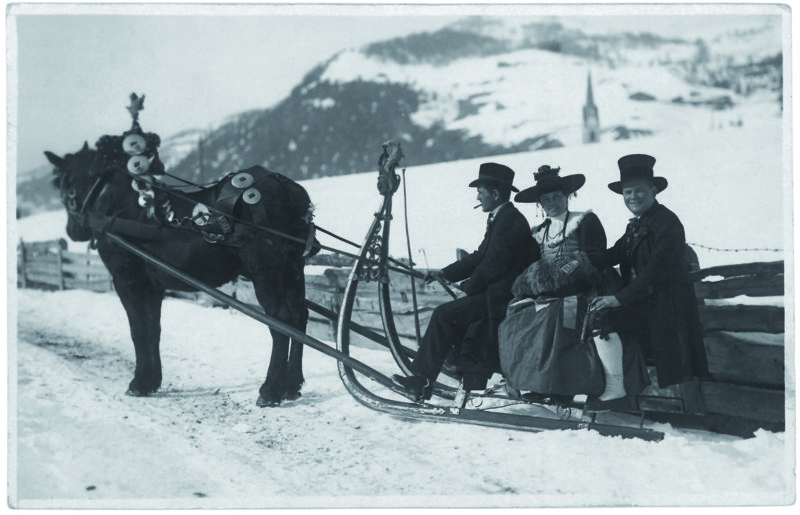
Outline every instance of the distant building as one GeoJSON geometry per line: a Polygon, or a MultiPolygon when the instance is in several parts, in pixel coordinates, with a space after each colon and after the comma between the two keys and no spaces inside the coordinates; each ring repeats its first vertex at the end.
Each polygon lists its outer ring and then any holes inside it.
{"type": "Polygon", "coordinates": [[[589,72],[587,80],[587,96],[586,103],[583,108],[583,143],[592,143],[599,142],[600,138],[599,119],[598,110],[594,102],[592,89],[591,76],[589,72]]]}

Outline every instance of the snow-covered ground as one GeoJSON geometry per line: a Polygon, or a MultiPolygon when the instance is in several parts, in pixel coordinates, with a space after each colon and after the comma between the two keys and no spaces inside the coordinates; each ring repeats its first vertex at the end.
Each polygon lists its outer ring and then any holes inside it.
{"type": "MultiPolygon", "coordinates": [[[[238,313],[168,298],[164,307],[162,351],[165,378],[162,391],[146,400],[124,396],[135,360],[123,310],[114,294],[22,290],[9,292],[10,441],[9,500],[18,507],[369,507],[742,506],[793,503],[795,492],[795,411],[792,337],[787,338],[787,432],[777,434],[761,431],[749,440],[655,425],[667,435],[660,443],[605,438],[589,432],[525,432],[402,420],[371,411],[350,397],[338,379],[335,361],[309,348],[305,360],[306,384],[302,399],[276,409],[259,409],[253,404],[266,371],[270,342],[266,328],[238,313]]],[[[792,227],[789,166],[779,119],[760,113],[738,127],[696,130],[700,123],[658,137],[561,148],[490,158],[515,168],[520,189],[533,184],[532,172],[542,164],[561,166],[564,173],[585,173],[587,182],[570,208],[595,210],[612,242],[622,234],[629,215],[621,200],[605,186],[618,178],[617,159],[624,154],[642,152],[657,156],[656,173],[668,178],[670,185],[658,198],[681,217],[703,267],[730,263],[787,259],[792,227]]],[[[476,177],[480,159],[417,167],[409,154],[405,174],[413,258],[422,266],[439,267],[453,260],[457,246],[472,250],[482,237],[486,215],[474,209],[476,192],[466,185],[476,177]]],[[[374,173],[306,181],[320,226],[360,242],[379,203],[374,173]]],[[[23,219],[9,227],[10,243],[64,237],[65,213],[57,211],[23,219]]],[[[404,257],[402,190],[395,196],[392,254],[404,257]]],[[[394,371],[389,353],[359,348],[358,357],[387,374],[394,371]]],[[[535,205],[520,205],[532,224],[538,221],[535,205]]],[[[327,332],[317,326],[315,336],[329,341],[327,332]]],[[[340,248],[340,244],[321,235],[322,242],[340,248]]],[[[87,245],[70,242],[72,249],[83,250],[87,245]]],[[[794,300],[787,295],[786,304],[791,314],[794,300]]]]}
{"type": "MultiPolygon", "coordinates": [[[[123,394],[132,373],[133,357],[124,311],[112,293],[17,291],[18,343],[11,347],[12,406],[10,460],[19,466],[11,471],[10,498],[18,507],[155,508],[397,507],[726,506],[787,504],[793,502],[794,433],[760,432],[748,439],[674,429],[661,423],[649,426],[667,433],[660,443],[598,436],[592,432],[525,432],[464,425],[408,421],[372,411],[351,398],[339,381],[335,361],[310,349],[306,351],[304,367],[307,382],[302,399],[271,410],[254,406],[269,356],[269,338],[265,327],[239,313],[169,298],[164,305],[162,352],[165,379],[161,392],[149,398],[131,398],[123,394]]],[[[357,356],[375,368],[392,373],[390,353],[359,348],[357,356]]]]}

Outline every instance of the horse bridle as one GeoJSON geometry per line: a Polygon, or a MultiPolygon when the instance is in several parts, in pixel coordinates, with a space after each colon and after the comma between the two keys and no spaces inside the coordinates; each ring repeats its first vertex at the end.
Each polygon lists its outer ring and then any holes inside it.
{"type": "Polygon", "coordinates": [[[102,172],[90,188],[78,209],[77,193],[74,188],[70,188],[67,192],[67,197],[66,206],[69,214],[80,218],[84,218],[87,210],[93,205],[99,192],[108,180],[114,170],[110,168],[102,172]]]}

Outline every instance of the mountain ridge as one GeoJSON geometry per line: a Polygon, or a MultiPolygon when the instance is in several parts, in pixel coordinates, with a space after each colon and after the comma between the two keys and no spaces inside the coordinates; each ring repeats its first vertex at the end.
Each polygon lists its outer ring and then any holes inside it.
{"type": "MultiPolygon", "coordinates": [[[[189,131],[163,139],[160,154],[171,174],[200,183],[210,182],[231,171],[258,164],[298,180],[374,170],[374,149],[387,139],[399,139],[416,165],[580,144],[587,78],[591,74],[601,125],[601,138],[620,139],[650,136],[664,131],[682,130],[688,122],[698,123],[697,109],[707,111],[710,125],[726,118],[740,122],[742,108],[758,101],[780,107],[782,86],[782,47],[766,44],[767,36],[758,27],[718,34],[711,40],[687,40],[628,30],[593,35],[557,22],[509,24],[507,20],[469,17],[433,32],[380,41],[336,53],[310,70],[285,99],[270,107],[231,115],[209,131],[189,131]]],[[[18,186],[18,200],[26,212],[36,210],[42,195],[33,199],[18,186]]]]}

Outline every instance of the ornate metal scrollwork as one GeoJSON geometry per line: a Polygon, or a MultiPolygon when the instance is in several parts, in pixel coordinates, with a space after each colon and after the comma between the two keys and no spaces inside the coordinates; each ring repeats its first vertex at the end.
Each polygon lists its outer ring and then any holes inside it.
{"type": "Polygon", "coordinates": [[[398,163],[404,156],[399,142],[388,141],[383,144],[383,152],[379,158],[378,165],[379,165],[378,190],[381,195],[386,196],[394,194],[397,190],[400,184],[400,176],[394,172],[398,163]]]}
{"type": "Polygon", "coordinates": [[[384,247],[388,244],[383,228],[388,228],[388,223],[391,219],[391,196],[398,190],[400,183],[400,177],[395,171],[396,166],[404,156],[400,144],[392,141],[387,141],[382,145],[383,151],[378,161],[378,179],[377,186],[380,193],[386,198],[380,212],[376,213],[376,221],[370,234],[366,240],[361,264],[357,276],[360,281],[388,281],[388,273],[386,265],[386,258],[389,250],[384,247]]]}

